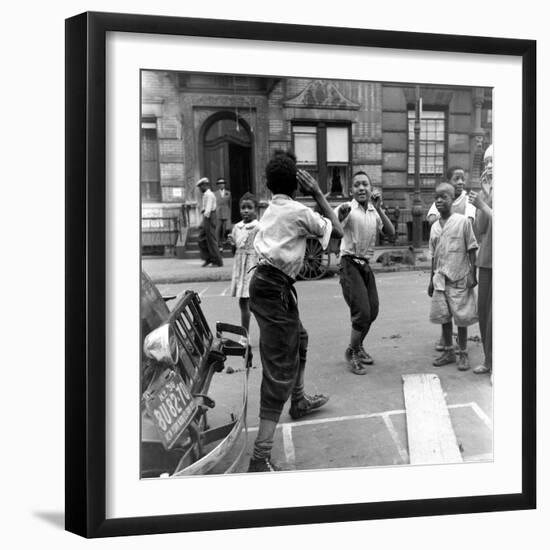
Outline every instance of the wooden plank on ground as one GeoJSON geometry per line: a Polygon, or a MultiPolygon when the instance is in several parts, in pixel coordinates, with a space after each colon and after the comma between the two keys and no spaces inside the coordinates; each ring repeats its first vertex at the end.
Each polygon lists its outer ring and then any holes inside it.
{"type": "Polygon", "coordinates": [[[405,402],[410,464],[436,464],[455,463],[463,461],[451,422],[445,399],[438,375],[431,374],[421,374],[403,375],[403,389],[405,402]]]}

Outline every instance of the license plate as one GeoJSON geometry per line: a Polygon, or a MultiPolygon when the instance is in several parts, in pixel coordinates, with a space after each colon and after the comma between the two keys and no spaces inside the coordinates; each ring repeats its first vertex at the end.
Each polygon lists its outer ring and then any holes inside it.
{"type": "Polygon", "coordinates": [[[171,449],[194,417],[197,407],[188,389],[185,385],[181,376],[173,370],[166,370],[153,384],[149,390],[146,402],[146,408],[156,427],[165,448],[171,449]]]}

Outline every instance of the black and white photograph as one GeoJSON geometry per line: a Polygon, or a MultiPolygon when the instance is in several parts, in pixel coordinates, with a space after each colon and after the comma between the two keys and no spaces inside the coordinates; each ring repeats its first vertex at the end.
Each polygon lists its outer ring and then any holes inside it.
{"type": "Polygon", "coordinates": [[[67,530],[88,537],[274,527],[532,509],[535,501],[535,224],[535,45],[533,41],[330,27],[86,12],[67,20],[67,273],[66,384],[67,530]],[[493,183],[504,177],[502,190],[493,183]]]}
{"type": "Polygon", "coordinates": [[[2,36],[3,176],[3,351],[2,548],[77,550],[99,544],[106,549],[169,547],[198,549],[329,550],[343,546],[414,550],[545,549],[550,518],[545,468],[550,456],[550,402],[544,395],[550,376],[545,360],[546,317],[550,186],[542,169],[549,148],[550,40],[542,3],[528,0],[517,6],[468,0],[448,6],[434,0],[324,3],[249,0],[193,2],[127,0],[41,2],[8,3],[2,36]]]}
{"type": "Polygon", "coordinates": [[[376,468],[493,462],[493,398],[501,365],[492,365],[492,234],[494,181],[493,168],[501,161],[493,137],[493,93],[493,87],[466,85],[457,74],[456,84],[354,80],[142,69],[140,73],[140,161],[141,345],[139,413],[140,419],[140,479],[231,474],[284,476],[287,471],[376,468]]]}

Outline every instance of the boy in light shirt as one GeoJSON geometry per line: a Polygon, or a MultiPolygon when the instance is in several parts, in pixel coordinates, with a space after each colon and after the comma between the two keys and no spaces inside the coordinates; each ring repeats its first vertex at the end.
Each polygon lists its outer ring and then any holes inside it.
{"type": "MultiPolygon", "coordinates": [[[[468,199],[468,195],[464,188],[465,186],[465,173],[464,169],[458,166],[451,166],[446,173],[447,182],[451,184],[454,188],[454,199],[451,208],[452,212],[464,215],[470,219],[473,224],[476,216],[476,210],[468,199]]],[[[427,220],[430,225],[440,217],[434,201],[429,210],[427,216],[427,220]]],[[[444,346],[442,334],[435,347],[436,351],[443,351],[444,346]]]]}
{"type": "Polygon", "coordinates": [[[363,375],[367,373],[367,366],[374,362],[373,358],[364,348],[364,341],[380,310],[375,278],[369,263],[374,253],[374,247],[378,232],[382,230],[391,241],[395,234],[395,228],[381,207],[380,195],[373,193],[370,179],[365,172],[359,171],[353,175],[351,192],[353,201],[339,205],[335,210],[344,232],[340,247],[340,280],[343,296],[350,310],[351,326],[350,343],[344,354],[352,374],[363,375]]]}
{"type": "Polygon", "coordinates": [[[454,187],[446,182],[436,187],[436,204],[440,217],[431,227],[429,246],[432,257],[432,271],[428,290],[428,294],[432,299],[430,314],[430,320],[434,323],[442,325],[444,347],[442,355],[434,360],[433,365],[439,367],[456,362],[456,356],[452,341],[452,324],[454,319],[458,332],[458,369],[464,371],[470,368],[467,350],[467,327],[478,321],[474,288],[477,284],[475,261],[478,246],[471,222],[466,216],[452,212],[452,205],[454,194],[454,187]]]}
{"type": "MultiPolygon", "coordinates": [[[[458,213],[464,215],[473,221],[475,219],[476,211],[475,207],[468,201],[468,194],[465,190],[465,173],[464,169],[458,166],[451,166],[446,173],[446,182],[451,184],[454,189],[454,197],[451,209],[453,213],[458,213]]],[[[426,219],[431,224],[440,217],[434,201],[428,211],[426,219]]]]}
{"type": "Polygon", "coordinates": [[[262,381],[260,391],[260,423],[248,472],[273,471],[279,469],[270,461],[274,435],[284,404],[291,397],[290,416],[296,420],[323,406],[329,400],[327,395],[307,395],[304,391],[304,373],[307,350],[308,336],[300,320],[294,281],[302,267],[307,237],[317,237],[325,249],[332,235],[340,239],[342,230],[339,222],[315,180],[307,172],[296,169],[296,157],[289,152],[277,151],[266,167],[267,186],[273,194],[272,200],[261,218],[254,245],[260,260],[249,285],[250,308],[256,319],[260,332],[260,353],[262,365],[262,381]],[[312,196],[320,210],[320,214],[293,199],[299,183],[302,192],[312,196]]]}

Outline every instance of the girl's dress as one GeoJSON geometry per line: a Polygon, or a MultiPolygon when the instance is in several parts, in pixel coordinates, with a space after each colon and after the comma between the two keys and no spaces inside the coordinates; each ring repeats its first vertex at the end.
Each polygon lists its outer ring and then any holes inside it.
{"type": "Polygon", "coordinates": [[[249,270],[258,263],[258,256],[254,248],[254,239],[258,231],[259,220],[255,219],[250,222],[246,223],[242,221],[236,224],[232,231],[232,238],[236,248],[233,266],[231,289],[231,296],[235,296],[241,298],[249,298],[249,285],[253,272],[249,270]]]}

